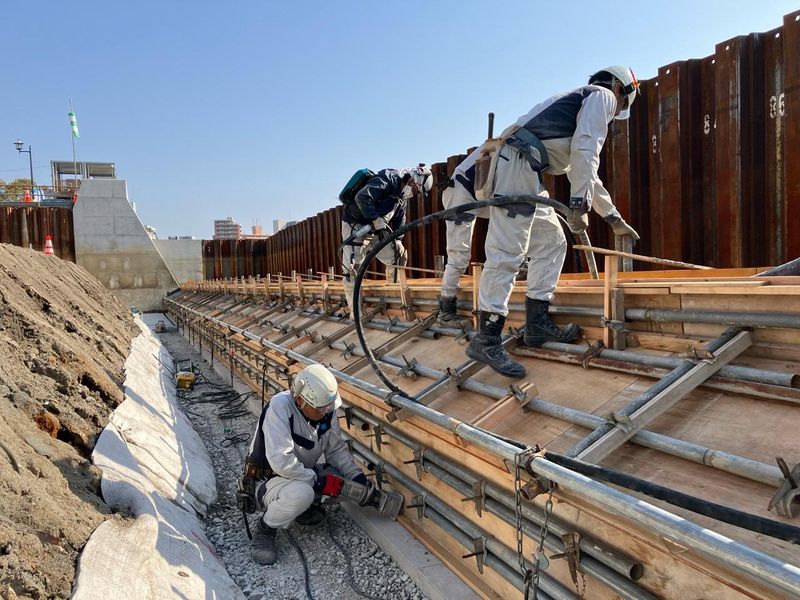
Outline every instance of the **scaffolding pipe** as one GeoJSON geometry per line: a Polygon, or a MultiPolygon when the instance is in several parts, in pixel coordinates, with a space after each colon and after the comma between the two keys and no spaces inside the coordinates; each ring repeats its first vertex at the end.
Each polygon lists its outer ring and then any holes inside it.
{"type": "MultiPolygon", "coordinates": [[[[567,491],[592,500],[602,507],[696,551],[710,561],[727,568],[732,568],[744,575],[790,597],[800,595],[800,567],[794,566],[696,524],[646,502],[559,466],[543,458],[535,457],[527,467],[532,475],[545,477],[560,485],[567,491]]],[[[364,381],[332,369],[339,379],[379,398],[398,409],[403,409],[440,427],[511,463],[519,456],[521,448],[416,402],[364,381]]],[[[317,364],[314,360],[263,339],[240,328],[237,332],[259,342],[266,347],[302,364],[317,364]]],[[[221,321],[192,310],[195,314],[223,327],[227,326],[221,321]]],[[[176,302],[164,299],[178,306],[176,302]]]]}
{"type": "MultiPolygon", "coordinates": [[[[513,570],[519,569],[519,557],[516,553],[474,524],[459,513],[437,498],[421,485],[414,481],[393,465],[385,461],[358,441],[353,440],[352,449],[370,464],[374,465],[381,464],[384,471],[403,486],[414,494],[425,496],[425,505],[443,517],[456,528],[462,532],[466,538],[458,539],[464,546],[472,550],[472,539],[485,538],[485,546],[489,554],[495,556],[513,570]]],[[[579,600],[576,594],[568,590],[545,571],[540,572],[540,588],[555,600],[579,600]]],[[[530,562],[526,560],[526,567],[531,568],[530,562]]]]}
{"type": "MultiPolygon", "coordinates": [[[[688,360],[683,360],[676,368],[622,408],[615,414],[622,417],[629,417],[677,382],[685,375],[696,368],[696,364],[688,360]]],[[[616,428],[616,424],[610,423],[605,423],[591,432],[564,454],[569,457],[578,457],[596,442],[611,432],[616,428]]],[[[725,346],[743,332],[738,329],[733,328],[727,330],[719,337],[708,343],[708,350],[713,354],[725,346]]]]}
{"type": "MultiPolygon", "coordinates": [[[[778,467],[733,454],[646,430],[641,430],[630,441],[698,464],[703,465],[777,488],[783,483],[783,475],[778,467]]],[[[607,423],[602,417],[550,402],[537,397],[530,400],[526,405],[527,409],[593,430],[607,423]]],[[[499,400],[509,395],[507,389],[467,379],[460,385],[461,389],[478,393],[499,400]]],[[[412,369],[418,375],[435,380],[441,380],[446,374],[440,371],[417,364],[412,369]]],[[[407,367],[404,361],[385,354],[379,360],[389,366],[396,368],[407,367]]],[[[384,398],[389,392],[373,385],[373,394],[384,398]]],[[[347,349],[343,342],[336,342],[330,346],[335,349],[343,350],[347,349]]],[[[355,356],[364,356],[363,350],[354,347],[351,351],[355,356]]],[[[248,336],[255,341],[263,341],[255,335],[248,336]]]]}
{"type": "MultiPolygon", "coordinates": [[[[613,589],[626,597],[639,598],[653,598],[647,593],[642,594],[641,589],[629,581],[640,579],[643,574],[643,566],[608,547],[605,543],[582,536],[580,543],[581,550],[591,558],[591,565],[601,565],[601,570],[589,565],[587,572],[601,580],[613,589]]],[[[471,472],[443,457],[433,450],[425,448],[422,458],[424,467],[428,464],[427,471],[466,496],[472,495],[472,484],[482,480],[471,472]]],[[[486,481],[485,490],[488,499],[486,506],[492,513],[503,518],[511,525],[515,525],[515,520],[507,520],[508,513],[502,511],[515,510],[515,501],[510,493],[486,481]]],[[[536,537],[544,521],[542,510],[534,504],[525,502],[520,507],[531,537],[536,537]]],[[[552,533],[547,538],[551,550],[560,553],[564,551],[563,543],[560,538],[574,528],[566,525],[557,518],[550,516],[549,527],[552,533]]],[[[386,434],[413,450],[422,446],[395,428],[382,425],[386,434]]],[[[363,411],[354,407],[352,412],[357,416],[352,422],[376,425],[378,421],[363,411]]]]}
{"type": "MultiPolygon", "coordinates": [[[[727,378],[792,388],[800,387],[800,374],[762,369],[728,364],[719,369],[718,374],[727,378]]],[[[606,359],[632,363],[664,369],[673,370],[686,360],[678,357],[660,356],[633,352],[629,350],[616,350],[604,348],[597,351],[597,356],[606,359]]],[[[584,345],[555,342],[547,342],[541,347],[544,349],[567,353],[583,357],[588,348],[584,345]]]]}

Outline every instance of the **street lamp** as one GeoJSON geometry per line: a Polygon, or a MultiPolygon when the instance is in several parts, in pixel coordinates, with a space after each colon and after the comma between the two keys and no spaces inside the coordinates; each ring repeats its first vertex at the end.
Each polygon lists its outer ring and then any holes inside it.
{"type": "Polygon", "coordinates": [[[31,184],[31,195],[35,194],[34,193],[34,179],[32,161],[32,157],[31,146],[29,145],[27,150],[23,150],[24,143],[18,138],[14,143],[15,147],[19,153],[28,153],[29,155],[30,176],[31,184]]]}

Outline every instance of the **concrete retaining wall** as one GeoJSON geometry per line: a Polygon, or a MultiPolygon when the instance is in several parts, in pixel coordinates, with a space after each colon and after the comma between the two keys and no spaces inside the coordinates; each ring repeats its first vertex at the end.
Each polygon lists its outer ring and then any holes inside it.
{"type": "Polygon", "coordinates": [[[183,283],[188,280],[199,281],[203,279],[202,262],[202,240],[169,240],[155,239],[153,243],[179,284],[183,283]]]}
{"type": "Polygon", "coordinates": [[[73,212],[76,262],[95,276],[126,305],[144,310],[160,310],[162,297],[179,286],[176,279],[146,231],[128,200],[126,180],[90,179],[81,182],[80,195],[73,212]]]}

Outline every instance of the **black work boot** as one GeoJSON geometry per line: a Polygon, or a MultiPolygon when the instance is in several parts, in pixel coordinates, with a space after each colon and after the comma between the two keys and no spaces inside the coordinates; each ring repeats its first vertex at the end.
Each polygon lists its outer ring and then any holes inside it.
{"type": "Polygon", "coordinates": [[[450,297],[440,296],[439,301],[439,310],[437,320],[437,324],[441,327],[451,328],[466,327],[471,324],[471,319],[463,318],[458,315],[457,310],[457,297],[450,297]]]}
{"type": "Polygon", "coordinates": [[[251,542],[251,556],[254,562],[261,565],[270,565],[275,564],[277,557],[276,547],[275,542],[277,530],[268,526],[259,517],[251,542]]]}
{"type": "Polygon", "coordinates": [[[524,330],[524,345],[536,347],[546,342],[552,342],[571,343],[578,337],[580,330],[578,326],[571,323],[561,329],[552,321],[549,315],[549,302],[526,297],[526,322],[524,330]]]}
{"type": "Polygon", "coordinates": [[[512,378],[520,378],[525,376],[526,372],[524,366],[512,360],[502,345],[501,337],[505,321],[505,317],[498,314],[485,311],[480,311],[480,326],[479,333],[473,337],[466,349],[466,354],[470,359],[484,363],[500,374],[512,378]]]}
{"type": "Polygon", "coordinates": [[[316,528],[324,522],[326,515],[325,511],[322,506],[314,502],[308,509],[298,516],[295,520],[296,523],[304,527],[311,529],[316,528]]]}

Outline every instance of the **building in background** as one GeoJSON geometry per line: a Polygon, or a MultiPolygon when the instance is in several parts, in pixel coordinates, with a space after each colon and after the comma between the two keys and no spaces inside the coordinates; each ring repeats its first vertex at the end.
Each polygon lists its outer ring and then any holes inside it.
{"type": "Polygon", "coordinates": [[[218,240],[232,240],[241,239],[242,236],[241,225],[234,221],[232,217],[227,217],[225,220],[214,220],[214,234],[213,239],[218,240]]]}
{"type": "Polygon", "coordinates": [[[273,234],[277,233],[283,229],[289,226],[293,225],[297,223],[297,221],[286,221],[277,219],[273,221],[273,234]]]}
{"type": "Polygon", "coordinates": [[[251,234],[242,234],[242,239],[248,239],[252,240],[267,239],[270,237],[270,234],[264,234],[261,225],[253,225],[251,228],[251,234]]]}

